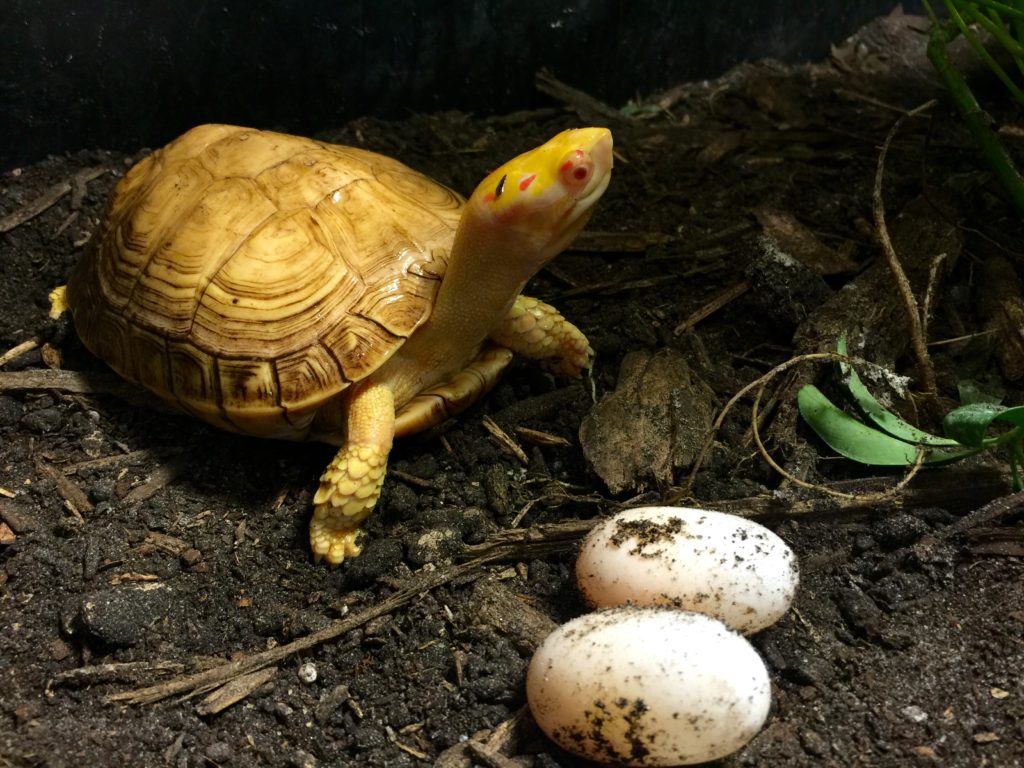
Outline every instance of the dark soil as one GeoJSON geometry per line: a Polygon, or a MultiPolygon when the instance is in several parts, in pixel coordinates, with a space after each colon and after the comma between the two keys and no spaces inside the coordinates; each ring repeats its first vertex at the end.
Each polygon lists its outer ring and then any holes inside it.
{"type": "MultiPolygon", "coordinates": [[[[486,567],[464,566],[458,576],[351,630],[282,660],[224,710],[179,695],[151,704],[108,703],[107,697],[287,644],[376,605],[401,589],[463,562],[502,529],[593,519],[629,501],[658,501],[684,487],[688,468],[678,463],[613,495],[584,458],[577,431],[593,405],[586,388],[517,362],[491,396],[439,432],[398,443],[381,505],[365,526],[370,538],[363,556],[335,570],[311,563],[305,534],[312,492],[333,448],[240,438],[146,404],[89,355],[66,324],[47,320],[48,292],[67,278],[117,179],[141,152],[131,158],[100,151],[53,158],[2,177],[0,213],[8,215],[94,165],[112,169],[0,237],[0,349],[37,338],[39,345],[6,363],[0,407],[0,766],[414,766],[581,766],[543,739],[522,715],[524,673],[538,630],[494,617],[537,612],[559,623],[586,610],[572,586],[572,543],[514,547],[486,567]],[[526,465],[505,450],[482,425],[488,415],[525,449],[526,465]],[[55,376],[55,368],[82,372],[91,392],[55,376]],[[521,427],[566,439],[550,446],[521,427]],[[35,371],[35,386],[9,377],[35,371]]],[[[589,231],[634,235],[630,242],[592,236],[539,276],[529,290],[556,305],[588,334],[597,353],[594,381],[599,398],[616,388],[621,360],[630,351],[672,348],[713,391],[713,400],[692,407],[719,409],[738,389],[794,354],[794,338],[812,312],[881,255],[873,237],[872,188],[880,144],[900,112],[940,94],[922,57],[921,22],[884,22],[821,65],[786,70],[769,63],[741,67],[722,79],[662,95],[664,110],[613,121],[618,164],[589,231]],[[799,261],[766,262],[769,210],[786,215],[825,251],[851,266],[819,273],[799,261]],[[679,335],[675,327],[711,300],[746,279],[754,286],[679,335]]],[[[905,491],[901,503],[840,503],[794,488],[767,467],[749,441],[750,403],[744,401],[728,417],[694,487],[695,502],[759,511],[802,560],[802,583],[795,608],[777,625],[752,638],[774,676],[774,707],[764,731],[723,765],[1024,766],[1024,526],[1013,498],[979,525],[948,527],[1009,489],[1004,467],[933,470],[905,491]]],[[[935,290],[931,341],[985,331],[980,273],[996,257],[1021,267],[1021,222],[1004,203],[954,112],[942,102],[924,117],[907,121],[890,149],[884,192],[891,227],[909,215],[927,233],[952,225],[961,251],[935,290]]],[[[570,125],[606,119],[556,108],[486,120],[449,112],[388,123],[362,119],[322,137],[388,153],[467,194],[489,168],[570,125]]],[[[790,418],[782,401],[764,427],[776,459],[807,480],[844,483],[861,476],[790,418]]],[[[958,381],[970,378],[1020,404],[1022,391],[994,364],[1000,341],[991,335],[934,347],[941,398],[952,405],[958,381]]],[[[916,375],[905,341],[883,362],[916,375]]],[[[624,454],[638,450],[627,430],[618,435],[624,454]]],[[[823,367],[803,376],[829,378],[823,367]]]]}

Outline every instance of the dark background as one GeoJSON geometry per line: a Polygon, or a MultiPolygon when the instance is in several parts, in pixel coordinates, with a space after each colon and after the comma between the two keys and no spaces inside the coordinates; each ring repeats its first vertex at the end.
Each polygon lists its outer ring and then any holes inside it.
{"type": "Polygon", "coordinates": [[[896,6],[894,0],[768,0],[764,2],[714,3],[703,0],[453,0],[444,3],[409,0],[241,0],[173,2],[145,0],[1,0],[0,19],[0,170],[34,161],[47,154],[86,148],[129,149],[162,144],[196,123],[223,121],[309,134],[358,115],[401,116],[408,112],[453,108],[487,114],[549,103],[532,85],[535,71],[546,66],[559,78],[614,105],[680,82],[715,76],[739,61],[770,56],[786,60],[824,57],[830,46],[867,20],[896,6]]]}

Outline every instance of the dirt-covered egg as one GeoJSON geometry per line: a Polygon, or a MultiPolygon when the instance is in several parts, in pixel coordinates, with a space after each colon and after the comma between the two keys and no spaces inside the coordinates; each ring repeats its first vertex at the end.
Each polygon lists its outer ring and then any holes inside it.
{"type": "Polygon", "coordinates": [[[770,683],[764,663],[748,641],[717,620],[701,614],[665,608],[617,607],[585,615],[558,627],[537,649],[528,667],[526,689],[530,709],[541,730],[567,751],[599,762],[630,766],[669,766],[694,764],[716,759],[738,750],[761,729],[770,707],[770,683]]]}
{"type": "Polygon", "coordinates": [[[596,608],[620,605],[664,605],[699,612],[719,619],[747,635],[775,623],[786,613],[794,598],[799,578],[794,554],[777,535],[753,521],[724,513],[680,507],[644,507],[624,510],[598,525],[584,540],[576,566],[577,583],[587,603],[596,608]]]}

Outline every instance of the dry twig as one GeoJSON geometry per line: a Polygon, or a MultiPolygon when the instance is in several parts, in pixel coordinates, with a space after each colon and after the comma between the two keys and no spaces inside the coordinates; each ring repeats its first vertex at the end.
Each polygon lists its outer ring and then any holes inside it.
{"type": "Polygon", "coordinates": [[[751,288],[751,284],[747,281],[743,281],[726,289],[714,297],[703,306],[689,316],[673,329],[673,335],[678,336],[695,326],[700,322],[741,296],[751,288]]]}
{"type": "Polygon", "coordinates": [[[0,367],[23,354],[37,348],[40,341],[38,338],[32,338],[13,347],[6,352],[0,355],[0,367]]]}
{"type": "Polygon", "coordinates": [[[97,178],[111,169],[105,166],[99,166],[86,169],[72,177],[71,181],[64,181],[52,186],[34,200],[0,219],[0,233],[4,233],[12,230],[42,213],[54,205],[67,194],[77,187],[97,178]]]}
{"type": "Polygon", "coordinates": [[[193,696],[213,690],[231,681],[275,664],[295,654],[339,637],[377,617],[387,614],[425,592],[476,571],[494,559],[490,557],[481,557],[445,570],[422,574],[410,584],[384,600],[358,613],[335,621],[324,629],[278,647],[241,658],[207,670],[179,677],[163,683],[111,695],[105,700],[109,703],[148,704],[176,695],[193,696]]]}
{"type": "Polygon", "coordinates": [[[905,304],[913,348],[920,370],[925,394],[933,401],[938,397],[934,370],[927,348],[924,332],[924,322],[910,283],[892,244],[886,223],[882,189],[886,156],[893,139],[904,121],[934,106],[938,102],[931,100],[900,117],[893,125],[880,151],[873,193],[873,212],[878,238],[905,304]]]}

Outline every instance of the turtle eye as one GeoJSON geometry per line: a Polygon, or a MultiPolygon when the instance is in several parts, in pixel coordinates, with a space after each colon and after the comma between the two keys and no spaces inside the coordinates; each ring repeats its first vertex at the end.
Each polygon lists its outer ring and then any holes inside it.
{"type": "Polygon", "coordinates": [[[584,186],[592,174],[593,164],[588,154],[581,149],[577,149],[568,155],[561,164],[559,169],[563,183],[572,190],[584,186]]]}
{"type": "Polygon", "coordinates": [[[505,185],[507,178],[507,174],[502,176],[497,185],[494,192],[494,200],[498,199],[503,194],[505,185]]]}

